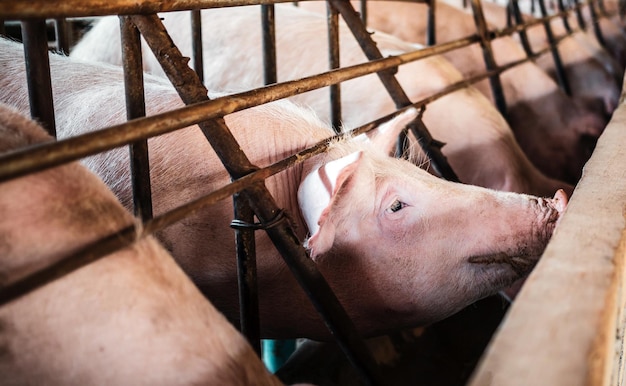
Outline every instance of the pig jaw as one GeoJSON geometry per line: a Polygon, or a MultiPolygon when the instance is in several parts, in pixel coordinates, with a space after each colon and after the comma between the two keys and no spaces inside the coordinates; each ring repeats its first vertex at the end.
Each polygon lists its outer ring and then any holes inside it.
{"type": "MultiPolygon", "coordinates": [[[[469,264],[486,276],[489,281],[498,286],[508,286],[518,279],[528,275],[538,260],[548,242],[566,207],[568,200],[567,196],[563,190],[558,190],[552,199],[532,198],[531,203],[536,208],[537,216],[536,225],[531,228],[531,233],[527,239],[527,243],[522,243],[517,250],[504,251],[491,254],[471,256],[468,260],[469,264]]],[[[493,289],[486,288],[487,292],[493,289]]]]}
{"type": "MultiPolygon", "coordinates": [[[[338,276],[332,282],[337,283],[348,277],[358,277],[358,283],[340,298],[358,298],[358,308],[350,308],[350,313],[360,320],[376,320],[376,315],[393,315],[394,320],[402,324],[410,325],[430,323],[441,319],[484,297],[495,294],[510,285],[530,271],[543,251],[567,202],[564,192],[559,191],[553,199],[508,195],[500,206],[504,209],[493,211],[489,217],[474,213],[475,220],[461,224],[460,228],[448,229],[446,239],[437,239],[436,232],[441,231],[440,223],[454,224],[454,220],[443,214],[440,221],[432,217],[425,220],[427,226],[420,231],[419,227],[404,233],[408,238],[398,244],[413,244],[405,249],[383,247],[386,243],[381,234],[381,238],[359,239],[337,244],[327,253],[317,259],[325,276],[338,276]],[[475,231],[488,220],[494,224],[480,232],[475,231]],[[485,240],[477,240],[475,233],[485,234],[485,240]],[[458,240],[462,240],[458,246],[449,246],[458,240]],[[497,233],[504,233],[498,241],[497,233]]],[[[378,331],[385,326],[370,325],[358,327],[364,331],[378,331]]],[[[373,233],[361,229],[342,230],[338,225],[337,232],[373,233]]],[[[453,216],[460,222],[458,217],[473,220],[469,214],[461,212],[453,216]]],[[[353,228],[357,221],[355,217],[349,221],[353,228]]],[[[487,193],[483,201],[494,200],[487,193]]],[[[344,288],[337,288],[341,294],[344,288]]]]}

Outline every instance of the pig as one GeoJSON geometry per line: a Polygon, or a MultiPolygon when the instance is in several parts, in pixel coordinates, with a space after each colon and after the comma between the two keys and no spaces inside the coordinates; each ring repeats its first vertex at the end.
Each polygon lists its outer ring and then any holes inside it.
{"type": "MultiPolygon", "coordinates": [[[[416,112],[410,109],[378,128],[370,136],[332,141],[328,150],[264,181],[279,206],[285,208],[298,238],[304,241],[313,259],[362,335],[368,336],[404,326],[427,324],[448,316],[480,298],[493,294],[528,273],[542,252],[567,204],[567,196],[561,189],[551,198],[504,192],[446,181],[434,176],[410,162],[388,155],[399,133],[416,112]]],[[[228,226],[233,214],[229,200],[200,209],[191,216],[157,233],[159,239],[209,300],[233,322],[238,319],[234,238],[228,226]]],[[[49,55],[58,134],[63,138],[124,121],[124,90],[120,67],[49,55]]],[[[154,213],[158,216],[187,200],[202,196],[231,181],[197,125],[149,140],[154,213]]],[[[261,168],[328,138],[334,132],[310,111],[288,101],[280,101],[226,115],[225,121],[251,162],[261,168]]],[[[277,338],[306,337],[321,340],[330,338],[329,333],[264,232],[257,232],[256,239],[261,336],[277,338]]],[[[27,112],[28,104],[22,52],[20,46],[3,40],[0,52],[0,100],[27,112]]],[[[129,207],[131,190],[126,169],[128,153],[120,148],[84,160],[129,207]]],[[[145,74],[146,112],[151,115],[183,105],[178,96],[166,80],[145,74]]]]}
{"type": "MultiPolygon", "coordinates": [[[[3,385],[84,385],[121,384],[146,385],[162,384],[171,385],[219,384],[230,385],[283,385],[278,379],[267,371],[250,346],[218,310],[207,301],[162,246],[150,235],[132,244],[0,306],[0,371],[3,385]]],[[[133,223],[134,219],[102,181],[76,162],[0,183],[0,284],[3,288],[133,223]]],[[[6,105],[0,103],[0,153],[53,140],[38,124],[6,105]]]]}
{"type": "MultiPolygon", "coordinates": [[[[592,153],[589,144],[599,136],[605,124],[604,118],[583,108],[566,96],[549,76],[533,63],[527,62],[503,72],[500,77],[507,105],[506,117],[519,144],[530,160],[544,173],[550,177],[574,183],[579,179],[583,165],[592,153]]],[[[389,33],[406,41],[419,42],[424,40],[426,27],[426,5],[406,2],[369,2],[368,25],[377,30],[389,33]]],[[[445,42],[475,34],[476,30],[472,16],[440,1],[437,5],[437,16],[446,22],[436,23],[437,42],[445,42]]],[[[447,52],[443,55],[466,76],[472,76],[485,71],[482,50],[475,44],[468,47],[447,52]]],[[[503,65],[525,57],[524,52],[511,37],[502,37],[491,42],[497,63],[503,65]]],[[[493,101],[493,96],[488,80],[474,84],[482,93],[493,101]]],[[[300,6],[305,8],[309,2],[303,2],[300,6]]]]}
{"type": "MultiPolygon", "coordinates": [[[[502,190],[549,196],[557,189],[564,188],[569,194],[574,188],[569,184],[547,177],[534,167],[519,147],[508,124],[489,102],[472,87],[448,95],[428,105],[423,118],[433,137],[447,144],[441,149],[462,182],[502,190]]],[[[258,7],[238,7],[234,9],[203,10],[205,81],[209,89],[231,89],[262,86],[260,30],[252,29],[244,35],[238,32],[242,26],[258,22],[259,12],[258,7]]],[[[320,38],[326,29],[325,20],[318,15],[287,6],[276,5],[278,78],[282,81],[326,71],[326,39],[320,38]]],[[[375,74],[342,83],[343,123],[352,128],[394,111],[396,107],[375,74]]],[[[461,74],[442,57],[436,56],[401,66],[396,76],[411,100],[416,101],[462,79],[461,74]]],[[[72,57],[115,63],[121,63],[118,23],[115,18],[104,18],[73,48],[72,57]]],[[[189,15],[183,12],[163,14],[164,22],[173,38],[184,54],[190,54],[190,37],[183,25],[187,24],[189,15]]],[[[343,67],[366,60],[351,33],[341,26],[341,59],[343,67]]],[[[311,107],[323,118],[330,120],[326,90],[316,90],[290,98],[296,102],[311,107]]],[[[385,55],[414,51],[417,47],[382,33],[376,33],[374,37],[385,55]]],[[[163,72],[153,55],[144,45],[144,70],[163,76],[163,72]]],[[[557,168],[565,168],[569,160],[551,156],[549,164],[557,168]]]]}
{"type": "MultiPolygon", "coordinates": [[[[607,123],[618,103],[620,92],[615,72],[607,70],[605,63],[607,55],[598,55],[594,56],[585,43],[587,36],[581,31],[568,36],[561,19],[552,19],[551,28],[555,37],[566,36],[559,42],[558,50],[573,97],[583,105],[601,115],[605,115],[607,123]]],[[[495,3],[483,2],[483,11],[486,19],[490,24],[500,28],[506,28],[506,8],[495,3]]],[[[534,53],[542,50],[549,45],[543,25],[537,25],[527,29],[527,35],[534,53]]],[[[548,52],[533,61],[557,81],[556,67],[552,55],[548,52]]],[[[533,20],[530,16],[526,15],[526,20],[533,20]]]]}

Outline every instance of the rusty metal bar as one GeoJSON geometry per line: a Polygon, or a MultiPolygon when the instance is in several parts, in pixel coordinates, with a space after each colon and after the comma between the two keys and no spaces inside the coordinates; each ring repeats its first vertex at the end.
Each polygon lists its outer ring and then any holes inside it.
{"type": "MultiPolygon", "coordinates": [[[[291,0],[178,0],[174,1],[152,0],[113,0],[109,1],[95,0],[32,0],[27,2],[21,1],[0,1],[0,14],[6,20],[49,18],[69,18],[117,15],[150,14],[159,12],[182,11],[188,11],[196,9],[241,6],[252,5],[267,5],[283,3],[298,3],[291,0]]],[[[427,2],[430,0],[392,0],[406,2],[427,2]]]]}
{"type": "MultiPolygon", "coordinates": [[[[28,151],[20,150],[0,156],[0,182],[33,172],[38,171],[131,143],[135,141],[171,132],[197,123],[205,119],[213,118],[294,95],[292,91],[306,92],[333,84],[435,55],[440,54],[478,42],[478,37],[473,35],[466,38],[379,60],[339,69],[329,72],[227,96],[185,107],[127,123],[116,125],[94,132],[62,140],[55,143],[36,145],[28,151]]],[[[524,26],[515,27],[491,32],[491,38],[510,35],[524,26]]],[[[545,53],[546,49],[534,54],[534,58],[545,53]]],[[[423,105],[415,102],[418,107],[423,105]]]]}
{"type": "MultiPolygon", "coordinates": [[[[283,222],[275,227],[270,227],[265,230],[294,276],[320,314],[348,358],[367,384],[383,384],[379,370],[367,347],[328,284],[299,241],[291,225],[283,222]]],[[[207,90],[197,78],[189,74],[190,70],[185,64],[185,60],[171,40],[157,15],[149,16],[132,16],[132,20],[137,26],[181,97],[186,104],[208,100],[207,90]]],[[[257,170],[256,166],[252,165],[225,124],[223,118],[198,123],[200,128],[231,176],[236,179],[257,170]]],[[[280,210],[264,184],[256,184],[240,192],[248,201],[261,224],[270,222],[279,214],[280,210]]]]}
{"type": "MultiPolygon", "coordinates": [[[[516,24],[519,25],[525,24],[524,23],[523,17],[518,4],[517,0],[510,0],[507,9],[508,10],[512,11],[512,16],[514,19],[516,24]]],[[[523,30],[518,31],[518,35],[523,48],[525,52],[527,57],[533,56],[533,51],[527,35],[526,29],[521,29],[523,30]]]]}
{"type": "Polygon", "coordinates": [[[218,117],[258,105],[292,96],[295,90],[305,92],[394,67],[420,59],[443,53],[454,49],[467,46],[478,41],[476,35],[400,55],[347,67],[297,80],[285,82],[222,97],[136,120],[131,123],[124,123],[59,141],[55,143],[35,145],[27,151],[19,150],[0,156],[0,182],[91,155],[143,139],[171,132],[195,124],[204,120],[218,117]]]}
{"type": "Polygon", "coordinates": [[[426,41],[426,45],[431,46],[436,45],[436,0],[431,0],[428,2],[427,21],[427,28],[426,41]]]}
{"type": "Polygon", "coordinates": [[[263,54],[264,72],[264,83],[267,84],[277,83],[277,69],[275,29],[275,12],[274,5],[261,5],[262,33],[263,54]]]}
{"type": "MultiPolygon", "coordinates": [[[[439,175],[448,180],[453,181],[459,181],[459,180],[441,150],[442,143],[433,139],[420,118],[418,118],[408,125],[418,139],[420,145],[430,160],[433,168],[439,175]]],[[[331,5],[339,11],[369,60],[378,60],[383,58],[371,36],[361,22],[357,13],[349,2],[337,0],[328,0],[331,5]]],[[[383,84],[396,105],[397,109],[413,104],[410,100],[395,77],[396,67],[393,70],[381,71],[377,73],[383,84]]],[[[407,143],[404,132],[399,139],[400,144],[407,143]]]]}
{"type": "MultiPolygon", "coordinates": [[[[568,96],[572,95],[571,89],[561,58],[558,47],[555,43],[554,35],[549,21],[544,22],[544,27],[547,39],[551,48],[551,52],[555,66],[557,78],[559,84],[563,90],[568,96]]],[[[543,18],[548,17],[547,11],[544,0],[538,0],[539,7],[543,18]]]]}
{"type": "Polygon", "coordinates": [[[360,14],[362,22],[364,26],[367,26],[367,0],[361,0],[360,3],[360,14]]]}
{"type": "Polygon", "coordinates": [[[240,331],[247,339],[259,357],[261,357],[261,350],[258,291],[256,256],[255,234],[253,229],[248,225],[254,223],[254,213],[247,201],[239,192],[233,196],[234,212],[235,221],[231,225],[235,230],[235,239],[237,259],[238,288],[239,296],[240,324],[240,331]]]}
{"type": "Polygon", "coordinates": [[[596,38],[602,47],[607,48],[607,44],[602,31],[600,27],[598,17],[593,0],[588,1],[588,5],[592,21],[594,31],[596,38]]]}
{"type": "MultiPolygon", "coordinates": [[[[339,29],[339,18],[337,10],[327,3],[328,44],[329,50],[329,69],[335,69],[340,67],[339,29]]],[[[341,100],[341,84],[334,84],[329,87],[330,97],[330,103],[331,123],[333,128],[337,133],[341,132],[342,119],[341,100]]]]}
{"type": "Polygon", "coordinates": [[[564,2],[564,0],[557,0],[557,4],[559,12],[565,13],[562,17],[562,21],[563,25],[567,32],[571,34],[572,30],[571,26],[568,19],[568,11],[566,14],[566,8],[564,2]]]}
{"type": "Polygon", "coordinates": [[[513,4],[517,1],[515,0],[509,0],[506,7],[506,16],[505,14],[506,20],[506,27],[511,27],[513,24],[513,4]]]}
{"type": "Polygon", "coordinates": [[[193,67],[200,80],[200,81],[204,82],[203,63],[202,31],[201,10],[191,10],[191,30],[192,52],[193,67]]]}
{"type": "Polygon", "coordinates": [[[134,0],[114,0],[110,1],[92,0],[33,0],[29,1],[0,1],[0,14],[6,20],[46,18],[59,18],[116,15],[150,14],[159,12],[182,11],[204,8],[227,7],[249,5],[284,3],[291,2],[291,0],[179,0],[175,1],[147,0],[138,1],[134,0]]]}
{"type": "Polygon", "coordinates": [[[586,23],[582,14],[582,8],[580,4],[579,5],[579,0],[570,0],[573,2],[576,15],[577,22],[580,29],[585,30],[586,30],[586,23]]]}
{"type": "Polygon", "coordinates": [[[65,19],[55,19],[54,22],[55,35],[56,45],[56,51],[63,54],[67,55],[69,54],[70,42],[71,28],[65,19]]]}
{"type": "MultiPolygon", "coordinates": [[[[477,32],[480,38],[480,42],[487,71],[493,71],[497,66],[494,58],[487,26],[482,10],[481,0],[473,0],[470,2],[472,9],[477,32]]],[[[507,109],[506,102],[499,75],[494,76],[489,78],[493,96],[495,101],[495,105],[502,115],[506,117],[507,109]]]]}
{"type": "MultiPolygon", "coordinates": [[[[130,120],[146,116],[143,80],[143,70],[140,35],[137,29],[128,16],[120,16],[120,22],[122,57],[124,72],[124,79],[127,119],[130,120]]],[[[147,139],[141,139],[129,145],[130,157],[131,178],[133,195],[134,212],[135,216],[145,221],[153,217],[149,159],[147,139]]]]}
{"type": "Polygon", "coordinates": [[[55,121],[51,81],[49,65],[48,46],[45,20],[40,20],[21,21],[22,35],[25,53],[26,73],[29,95],[30,110],[32,118],[38,120],[42,125],[52,136],[56,137],[55,121]]]}

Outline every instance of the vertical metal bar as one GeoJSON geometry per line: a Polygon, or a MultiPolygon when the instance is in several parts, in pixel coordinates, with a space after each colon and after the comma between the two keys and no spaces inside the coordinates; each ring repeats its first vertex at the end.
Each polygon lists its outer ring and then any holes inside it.
{"type": "Polygon", "coordinates": [[[557,0],[557,2],[558,10],[563,13],[562,18],[563,25],[567,32],[570,33],[572,32],[572,29],[568,19],[569,13],[569,12],[565,13],[566,9],[564,2],[564,0],[557,0]]]}
{"type": "Polygon", "coordinates": [[[48,45],[45,20],[29,20],[21,22],[23,45],[24,43],[26,71],[31,115],[33,119],[37,119],[52,136],[56,137],[55,121],[52,90],[50,73],[48,51],[48,45]]]}
{"type": "MultiPolygon", "coordinates": [[[[471,4],[477,32],[481,40],[480,42],[487,71],[493,71],[498,67],[493,55],[493,52],[489,38],[488,28],[483,14],[481,2],[480,0],[471,0],[470,4],[471,4]]],[[[494,75],[489,77],[491,87],[496,106],[502,115],[506,117],[507,109],[506,102],[499,74],[494,75]]]]}
{"type": "MultiPolygon", "coordinates": [[[[140,37],[139,32],[128,16],[120,16],[120,23],[122,50],[127,117],[129,120],[146,116],[143,81],[143,72],[140,37]]],[[[134,214],[145,222],[153,217],[151,195],[150,175],[147,140],[141,140],[129,145],[132,188],[133,192],[134,214]]]]}
{"type": "Polygon", "coordinates": [[[599,43],[605,48],[607,48],[606,40],[604,38],[603,33],[600,27],[597,13],[595,8],[594,1],[595,0],[589,0],[588,3],[590,13],[594,30],[594,32],[599,43]]]}
{"type": "Polygon", "coordinates": [[[508,28],[512,27],[513,23],[513,9],[514,5],[513,4],[517,1],[515,0],[509,0],[506,7],[506,27],[508,28]]]}
{"type": "MultiPolygon", "coordinates": [[[[439,175],[448,180],[453,181],[460,181],[447,161],[441,150],[442,143],[434,140],[419,117],[407,127],[416,135],[420,145],[430,160],[433,168],[439,175]]],[[[339,11],[369,60],[374,60],[381,59],[382,56],[371,36],[361,22],[357,13],[349,2],[340,0],[329,0],[333,7],[339,11]]],[[[412,103],[395,77],[396,68],[376,73],[398,108],[406,107],[412,103]]],[[[403,134],[399,140],[401,144],[406,142],[403,134]]]]}
{"type": "MultiPolygon", "coordinates": [[[[518,36],[520,37],[520,41],[528,58],[529,57],[532,57],[534,54],[530,43],[527,34],[526,29],[523,29],[518,32],[518,36]]],[[[517,0],[510,0],[509,6],[512,10],[512,13],[515,20],[516,24],[523,24],[524,22],[523,17],[518,4],[517,0]]]]}
{"type": "Polygon", "coordinates": [[[55,48],[57,52],[67,55],[69,54],[69,45],[70,47],[68,32],[68,24],[65,19],[54,19],[55,38],[56,42],[55,48]]]}
{"type": "Polygon", "coordinates": [[[3,19],[0,19],[0,35],[6,35],[5,22],[3,19]]]}
{"type": "Polygon", "coordinates": [[[579,5],[579,0],[572,0],[575,8],[576,16],[578,25],[582,30],[586,30],[586,23],[583,16],[581,7],[579,5]]]}
{"type": "MultiPolygon", "coordinates": [[[[552,29],[549,20],[543,21],[543,23],[547,39],[549,44],[556,70],[557,80],[560,86],[566,94],[570,96],[572,95],[570,86],[565,71],[558,48],[558,45],[556,44],[552,29]]],[[[544,19],[548,16],[547,10],[545,4],[545,0],[538,0],[539,5],[541,14],[544,19]]]]}
{"type": "MultiPolygon", "coordinates": [[[[353,323],[330,287],[306,252],[288,221],[282,221],[265,230],[294,276],[350,361],[367,385],[384,385],[379,368],[353,323]]],[[[189,74],[185,59],[168,36],[157,15],[135,15],[130,17],[138,27],[179,94],[185,103],[189,104],[208,100],[207,91],[195,74],[189,74]]],[[[199,123],[199,127],[228,171],[232,178],[239,178],[257,169],[243,152],[222,118],[199,123]]],[[[247,200],[261,223],[268,223],[275,220],[280,211],[273,197],[262,183],[248,188],[241,193],[247,200]]]]}
{"type": "Polygon", "coordinates": [[[202,35],[202,31],[201,10],[191,10],[191,25],[192,51],[193,67],[199,78],[202,82],[204,81],[203,68],[203,58],[202,35]]]}
{"type": "MultiPolygon", "coordinates": [[[[259,357],[261,356],[260,326],[259,317],[258,286],[257,277],[256,254],[255,237],[254,230],[235,226],[239,299],[240,317],[240,331],[247,338],[259,357]]],[[[246,199],[239,194],[234,194],[234,213],[235,219],[251,225],[254,221],[254,214],[246,199]]]]}
{"type": "MultiPolygon", "coordinates": [[[[340,64],[339,37],[339,19],[337,10],[327,3],[328,40],[329,54],[329,68],[332,69],[339,68],[340,64]]],[[[337,133],[341,132],[342,111],[341,110],[341,84],[334,84],[329,86],[330,96],[330,101],[331,123],[334,129],[337,133]]]]}
{"type": "Polygon", "coordinates": [[[364,26],[367,26],[367,0],[361,0],[360,3],[360,11],[361,19],[363,23],[364,26]]]}
{"type": "Polygon", "coordinates": [[[264,81],[266,85],[278,82],[277,81],[276,47],[275,40],[275,12],[273,4],[261,4],[262,22],[262,35],[264,70],[264,81]]]}
{"type": "Polygon", "coordinates": [[[431,0],[428,2],[427,27],[426,45],[431,46],[436,45],[436,0],[431,0]]]}

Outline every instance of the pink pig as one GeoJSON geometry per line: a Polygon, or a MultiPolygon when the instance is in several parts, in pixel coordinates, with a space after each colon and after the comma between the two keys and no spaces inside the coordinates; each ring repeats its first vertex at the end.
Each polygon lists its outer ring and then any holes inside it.
{"type": "MultiPolygon", "coordinates": [[[[472,88],[455,92],[429,104],[423,118],[434,138],[446,143],[442,150],[462,182],[496,189],[548,196],[561,187],[571,193],[573,186],[547,177],[534,167],[521,150],[506,122],[485,97],[472,88]]],[[[243,87],[257,87],[262,85],[261,43],[260,28],[248,29],[246,34],[240,34],[241,28],[259,23],[259,7],[237,7],[203,10],[205,81],[209,89],[235,89],[243,87]]],[[[278,77],[281,81],[294,79],[326,71],[328,67],[326,59],[327,46],[325,18],[293,7],[276,5],[278,77]]],[[[394,111],[396,107],[375,74],[342,83],[343,121],[346,126],[354,127],[394,111]]],[[[411,100],[417,101],[461,79],[461,74],[442,57],[438,56],[400,66],[397,77],[411,100]]],[[[104,18],[94,26],[72,52],[73,57],[121,64],[118,22],[116,18],[104,18]]],[[[191,47],[188,24],[189,14],[185,12],[163,14],[165,24],[172,37],[184,54],[190,55],[191,47]]],[[[341,62],[343,66],[364,62],[366,58],[350,32],[343,26],[341,30],[341,62]]],[[[313,108],[323,119],[329,119],[328,92],[322,89],[295,96],[290,99],[313,108]]],[[[376,33],[374,37],[384,55],[399,54],[419,48],[386,34],[376,33]]],[[[144,69],[163,76],[161,68],[150,51],[144,45],[144,69]]],[[[549,155],[549,163],[559,170],[569,167],[567,158],[549,155]]]]}
{"type": "MultiPolygon", "coordinates": [[[[248,343],[203,296],[162,247],[150,236],[68,274],[25,295],[0,306],[0,372],[3,384],[110,385],[152,385],[156,384],[179,385],[215,384],[228,385],[282,385],[280,381],[267,371],[248,343]]],[[[91,243],[132,224],[134,220],[102,181],[76,162],[0,184],[0,286],[4,287],[83,248],[91,243]]],[[[0,104],[0,153],[51,140],[41,127],[5,105],[0,104]]]]}
{"type": "MultiPolygon", "coordinates": [[[[541,254],[568,200],[562,190],[549,199],[448,182],[433,176],[409,162],[388,156],[400,131],[416,113],[411,109],[379,128],[370,136],[334,142],[327,151],[265,181],[279,206],[286,208],[299,238],[306,241],[312,257],[362,334],[373,334],[403,326],[425,324],[444,318],[478,299],[493,294],[526,274],[541,254]]],[[[232,204],[227,201],[198,210],[195,214],[159,232],[158,237],[211,302],[231,320],[238,318],[234,237],[228,226],[232,217],[232,204]]],[[[64,138],[125,121],[121,68],[50,55],[50,61],[58,132],[64,138]]],[[[158,215],[228,183],[230,179],[199,129],[195,126],[149,140],[154,213],[158,215]]],[[[284,100],[228,115],[224,119],[252,163],[262,167],[328,138],[333,132],[310,112],[284,100]]],[[[261,328],[264,337],[303,337],[329,339],[329,333],[264,232],[256,233],[261,328]]],[[[14,105],[22,111],[29,110],[21,46],[1,40],[0,59],[0,100],[14,105]]],[[[128,207],[130,202],[127,149],[120,149],[88,158],[84,162],[109,185],[128,207]]],[[[181,100],[166,80],[145,75],[147,114],[151,115],[182,106],[181,100]]]]}

